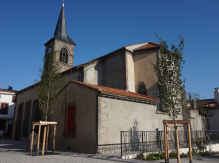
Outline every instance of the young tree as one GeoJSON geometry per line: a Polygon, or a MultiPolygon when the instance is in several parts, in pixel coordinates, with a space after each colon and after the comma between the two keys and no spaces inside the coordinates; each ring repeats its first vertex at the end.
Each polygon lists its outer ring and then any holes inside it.
{"type": "Polygon", "coordinates": [[[184,85],[185,80],[181,80],[181,75],[182,77],[181,70],[182,66],[185,62],[182,55],[184,46],[184,38],[180,37],[180,42],[177,48],[173,43],[171,49],[172,50],[168,50],[168,46],[166,42],[160,38],[155,34],[159,39],[160,47],[159,55],[157,59],[157,64],[154,66],[156,74],[158,78],[158,88],[159,92],[158,96],[163,107],[164,107],[171,117],[173,119],[177,118],[178,115],[182,115],[183,111],[185,108],[184,103],[185,97],[183,93],[184,85]]]}
{"type": "Polygon", "coordinates": [[[43,59],[44,66],[42,70],[40,67],[39,71],[41,72],[40,77],[41,77],[41,81],[37,81],[37,78],[35,81],[35,91],[38,97],[40,111],[42,119],[46,121],[48,120],[53,112],[53,110],[57,105],[60,100],[62,100],[63,97],[59,95],[60,90],[65,86],[66,82],[66,76],[61,74],[60,71],[61,68],[56,60],[56,54],[52,45],[50,48],[43,59]]]}

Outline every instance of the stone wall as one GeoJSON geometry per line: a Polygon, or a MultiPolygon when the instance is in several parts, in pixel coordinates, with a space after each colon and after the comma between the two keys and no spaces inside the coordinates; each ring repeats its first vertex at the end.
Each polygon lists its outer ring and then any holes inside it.
{"type": "Polygon", "coordinates": [[[93,62],[84,66],[84,82],[86,83],[98,85],[125,90],[126,90],[126,72],[125,57],[125,53],[123,52],[119,53],[118,53],[99,61],[93,62]]]}
{"type": "MultiPolygon", "coordinates": [[[[185,110],[183,118],[186,120],[190,119],[191,126],[191,130],[196,131],[202,131],[206,130],[205,116],[204,115],[200,115],[198,110],[185,110]]],[[[187,130],[187,126],[184,126],[185,130],[187,130]]]]}
{"type": "Polygon", "coordinates": [[[56,52],[56,59],[58,63],[59,63],[61,68],[60,72],[62,72],[69,69],[73,67],[74,50],[74,45],[58,39],[56,39],[52,40],[50,41],[52,42],[47,43],[47,45],[45,53],[47,50],[51,45],[51,43],[52,43],[54,47],[54,51],[56,52]],[[62,48],[66,48],[68,52],[68,63],[63,63],[59,61],[60,53],[60,52],[62,48]]]}
{"type": "Polygon", "coordinates": [[[190,119],[191,117],[190,122],[191,120],[190,124],[191,122],[191,130],[200,131],[200,130],[203,131],[205,130],[205,121],[204,116],[200,115],[198,111],[199,110],[190,110],[190,119]]]}
{"type": "MultiPolygon", "coordinates": [[[[163,119],[169,120],[171,118],[166,114],[162,113],[162,111],[159,115],[156,110],[157,110],[157,106],[155,105],[148,104],[129,101],[121,100],[110,98],[102,97],[98,97],[98,145],[105,144],[111,144],[120,143],[120,131],[129,131],[135,127],[137,126],[138,131],[156,131],[156,127],[157,128],[162,131],[163,131],[163,119]]],[[[179,116],[178,120],[182,120],[182,116],[179,116]]],[[[171,130],[170,128],[167,130],[171,130]]],[[[183,128],[180,129],[183,130],[183,128]]]]}
{"type": "MultiPolygon", "coordinates": [[[[56,149],[66,150],[69,149],[80,152],[95,153],[97,148],[97,108],[96,104],[97,98],[96,99],[97,91],[88,88],[84,86],[79,85],[75,83],[70,83],[67,90],[66,97],[60,102],[58,106],[54,111],[51,118],[52,121],[57,121],[56,138],[56,149]],[[65,135],[66,109],[69,106],[75,106],[76,109],[75,114],[75,134],[71,136],[72,135],[65,135]]],[[[52,144],[52,136],[49,143],[52,144]]],[[[64,96],[64,94],[61,95],[64,96]]],[[[50,131],[53,132],[53,130],[50,131]]]]}
{"type": "Polygon", "coordinates": [[[219,114],[219,109],[208,109],[209,119],[209,124],[210,130],[219,130],[218,120],[219,114]]]}
{"type": "Polygon", "coordinates": [[[33,86],[30,86],[30,88],[26,88],[26,90],[24,91],[19,92],[16,97],[17,99],[15,108],[13,130],[12,135],[12,139],[21,139],[23,134],[23,127],[27,125],[24,124],[26,120],[25,121],[26,115],[25,117],[26,112],[29,112],[30,117],[29,118],[27,121],[29,123],[27,124],[28,136],[30,133],[31,123],[30,123],[32,119],[31,119],[32,117],[33,103],[36,98],[37,100],[37,96],[36,94],[33,86]],[[22,114],[21,121],[21,122],[16,121],[20,118],[18,118],[19,114],[22,114]],[[27,103],[29,103],[28,107],[29,108],[25,107],[27,103]],[[19,130],[15,130],[18,128],[20,128],[19,130]],[[27,108],[28,110],[28,111],[26,110],[27,108]],[[22,104],[23,102],[23,106],[22,104]],[[20,112],[22,113],[19,113],[20,112]]]}
{"type": "Polygon", "coordinates": [[[125,54],[124,52],[119,54],[108,58],[103,61],[104,67],[104,78],[103,76],[104,82],[104,86],[109,87],[125,90],[126,90],[126,78],[125,61],[125,54]]]}
{"type": "Polygon", "coordinates": [[[147,91],[147,95],[151,97],[157,98],[157,82],[158,80],[156,74],[154,70],[154,65],[156,64],[156,60],[158,53],[158,49],[148,49],[148,50],[136,52],[133,55],[134,65],[135,83],[135,88],[136,92],[138,88],[140,82],[144,82],[144,83],[146,86],[147,91]]]}
{"type": "Polygon", "coordinates": [[[93,62],[89,64],[84,66],[84,82],[86,83],[98,85],[102,85],[103,83],[101,82],[100,84],[100,80],[104,81],[103,80],[103,74],[99,72],[102,71],[103,71],[103,66],[101,66],[104,64],[100,63],[101,65],[99,65],[98,61],[94,61],[96,62],[93,62]],[[101,69],[97,69],[98,66],[98,68],[101,67],[101,69]]]}
{"type": "Polygon", "coordinates": [[[126,85],[126,90],[133,92],[136,92],[135,87],[135,76],[134,67],[133,54],[129,52],[126,52],[125,56],[126,62],[126,81],[127,87],[126,85]]]}

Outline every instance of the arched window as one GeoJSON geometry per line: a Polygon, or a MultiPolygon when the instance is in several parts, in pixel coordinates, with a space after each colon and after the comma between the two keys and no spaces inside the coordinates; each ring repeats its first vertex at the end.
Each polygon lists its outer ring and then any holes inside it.
{"type": "Polygon", "coordinates": [[[142,82],[140,82],[138,88],[138,92],[137,90],[138,93],[143,95],[147,95],[147,92],[145,84],[142,82]]]}
{"type": "Polygon", "coordinates": [[[66,48],[62,48],[60,52],[60,62],[67,63],[68,63],[68,52],[66,48]]]}

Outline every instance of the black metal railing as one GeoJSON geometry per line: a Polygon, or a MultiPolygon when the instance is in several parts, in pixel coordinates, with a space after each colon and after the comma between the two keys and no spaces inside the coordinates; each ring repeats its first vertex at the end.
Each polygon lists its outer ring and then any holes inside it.
{"type": "MultiPolygon", "coordinates": [[[[164,151],[164,132],[162,131],[121,131],[120,133],[121,143],[120,145],[121,155],[134,154],[132,153],[146,152],[144,151],[151,152],[155,152],[164,151]]],[[[217,130],[211,130],[207,131],[191,131],[191,140],[192,146],[195,146],[195,144],[198,140],[202,139],[206,140],[206,144],[212,144],[219,143],[219,131],[217,130]]],[[[186,131],[178,131],[179,140],[179,144],[180,148],[187,148],[188,146],[188,132],[186,131]]],[[[173,131],[168,131],[168,135],[169,149],[175,149],[175,132],[173,131]]],[[[117,147],[118,149],[118,144],[117,147]]]]}

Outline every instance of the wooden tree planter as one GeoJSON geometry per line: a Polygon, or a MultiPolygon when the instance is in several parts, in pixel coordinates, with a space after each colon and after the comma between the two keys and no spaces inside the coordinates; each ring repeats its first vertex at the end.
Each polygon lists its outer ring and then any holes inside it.
{"type": "Polygon", "coordinates": [[[169,152],[168,139],[167,128],[167,124],[174,124],[175,130],[175,139],[177,155],[177,163],[181,163],[180,156],[179,146],[178,129],[177,130],[178,124],[187,124],[188,139],[189,151],[189,157],[190,163],[192,163],[192,158],[191,141],[190,125],[190,121],[188,120],[163,120],[164,126],[164,132],[165,148],[165,163],[169,163],[169,152]]]}
{"type": "Polygon", "coordinates": [[[54,154],[55,145],[55,141],[56,129],[57,122],[41,121],[37,122],[33,122],[32,125],[33,123],[32,129],[31,146],[30,151],[30,155],[33,155],[33,144],[34,130],[35,126],[39,126],[38,134],[37,147],[37,155],[39,155],[39,148],[40,138],[41,126],[44,126],[43,140],[42,151],[42,155],[44,155],[45,147],[45,143],[46,145],[46,151],[47,153],[48,144],[49,130],[49,126],[52,125],[53,125],[54,129],[53,139],[53,143],[52,154],[54,154]]]}

